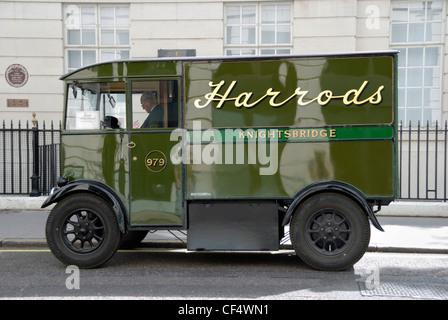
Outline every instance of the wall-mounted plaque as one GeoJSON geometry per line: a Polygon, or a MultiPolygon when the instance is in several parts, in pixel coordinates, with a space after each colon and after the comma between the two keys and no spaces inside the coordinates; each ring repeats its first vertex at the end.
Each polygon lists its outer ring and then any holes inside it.
{"type": "Polygon", "coordinates": [[[27,83],[29,76],[27,69],[23,66],[19,64],[12,64],[6,69],[5,76],[7,83],[13,87],[18,88],[23,86],[27,83]]]}
{"type": "Polygon", "coordinates": [[[192,57],[196,56],[196,50],[194,49],[159,49],[158,52],[158,57],[192,57]]]}
{"type": "Polygon", "coordinates": [[[29,100],[27,99],[7,99],[7,107],[25,107],[25,108],[29,107],[29,100]]]}

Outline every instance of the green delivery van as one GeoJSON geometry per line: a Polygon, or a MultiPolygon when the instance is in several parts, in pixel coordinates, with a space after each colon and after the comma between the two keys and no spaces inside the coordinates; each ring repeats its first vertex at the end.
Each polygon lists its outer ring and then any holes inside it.
{"type": "Polygon", "coordinates": [[[137,246],[150,230],[185,230],[187,235],[187,250],[254,251],[276,251],[287,231],[297,256],[312,268],[323,270],[343,270],[357,262],[366,251],[370,240],[370,225],[383,231],[374,213],[397,198],[396,51],[275,56],[167,58],[105,62],[81,68],[61,77],[65,84],[65,101],[61,139],[61,177],[42,207],[56,203],[49,215],[46,227],[47,242],[54,255],[64,263],[89,268],[100,266],[110,259],[119,248],[137,246]]]}

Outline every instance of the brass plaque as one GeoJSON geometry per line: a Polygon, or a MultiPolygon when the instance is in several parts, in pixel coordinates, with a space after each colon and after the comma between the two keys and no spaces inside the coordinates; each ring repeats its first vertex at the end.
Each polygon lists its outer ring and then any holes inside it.
{"type": "Polygon", "coordinates": [[[7,99],[7,107],[21,107],[28,108],[29,106],[29,100],[27,99],[7,99]]]}

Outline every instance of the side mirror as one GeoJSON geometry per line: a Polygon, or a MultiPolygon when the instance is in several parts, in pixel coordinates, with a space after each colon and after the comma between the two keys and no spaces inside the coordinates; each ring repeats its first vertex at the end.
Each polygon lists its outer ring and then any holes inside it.
{"type": "Polygon", "coordinates": [[[74,83],[70,85],[71,89],[72,89],[72,93],[75,99],[77,98],[77,88],[76,83],[74,83]]]}

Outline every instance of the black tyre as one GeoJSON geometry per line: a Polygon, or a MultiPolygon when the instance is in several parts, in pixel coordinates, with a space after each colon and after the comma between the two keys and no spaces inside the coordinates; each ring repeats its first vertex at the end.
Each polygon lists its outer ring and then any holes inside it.
{"type": "Polygon", "coordinates": [[[130,231],[129,233],[123,234],[121,240],[119,248],[122,249],[131,249],[137,247],[141,242],[147,235],[149,231],[130,231]]]}
{"type": "Polygon", "coordinates": [[[344,270],[352,266],[363,256],[367,249],[370,239],[370,227],[368,219],[365,213],[356,202],[345,196],[335,193],[322,193],[314,196],[306,200],[299,206],[293,216],[290,227],[291,239],[296,254],[307,264],[315,269],[329,271],[335,271],[344,270]]]}
{"type": "Polygon", "coordinates": [[[63,263],[69,265],[75,265],[81,268],[92,268],[100,266],[110,259],[115,253],[119,245],[121,236],[116,216],[110,206],[102,199],[94,195],[88,194],[74,194],[64,199],[57,204],[49,214],[46,225],[46,237],[48,245],[53,254],[63,263]]]}

